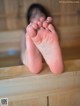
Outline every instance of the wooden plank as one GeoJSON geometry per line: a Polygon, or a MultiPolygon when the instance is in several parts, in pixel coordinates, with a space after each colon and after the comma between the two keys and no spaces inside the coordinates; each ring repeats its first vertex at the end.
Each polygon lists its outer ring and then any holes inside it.
{"type": "Polygon", "coordinates": [[[37,98],[34,97],[34,98],[27,99],[25,95],[24,99],[23,96],[21,100],[19,100],[16,98],[16,101],[14,98],[16,97],[13,98],[9,97],[11,98],[8,98],[9,102],[9,106],[47,106],[47,97],[43,97],[37,98]],[[15,101],[14,102],[14,100],[15,100],[15,101]]]}
{"type": "Polygon", "coordinates": [[[72,61],[65,61],[65,72],[59,75],[55,75],[51,73],[48,67],[45,63],[44,66],[43,71],[39,74],[36,75],[29,72],[28,68],[24,66],[16,66],[12,67],[0,68],[0,98],[8,98],[9,102],[9,105],[14,106],[48,106],[48,105],[51,106],[79,106],[80,104],[79,97],[80,99],[80,60],[76,60],[72,61]]]}
{"type": "Polygon", "coordinates": [[[52,95],[50,96],[49,97],[49,106],[80,106],[80,87],[76,89],[74,88],[70,91],[66,90],[66,92],[56,92],[54,95],[54,92],[52,97],[52,95]]]}
{"type": "Polygon", "coordinates": [[[8,55],[3,54],[2,58],[0,54],[0,68],[3,67],[4,67],[17,66],[21,64],[22,64],[20,56],[20,54],[16,53],[15,55],[13,54],[6,54],[8,55]]]}
{"type": "MultiPolygon", "coordinates": [[[[4,19],[0,19],[2,20],[0,22],[3,24],[0,24],[1,25],[3,26],[0,26],[0,30],[8,30],[19,29],[25,27],[26,27],[26,22],[25,15],[27,11],[27,10],[32,3],[37,3],[41,4],[46,7],[51,15],[51,17],[52,15],[54,19],[54,23],[58,26],[67,26],[72,25],[76,26],[74,25],[79,25],[80,21],[79,15],[78,11],[80,10],[80,3],[62,3],[61,4],[61,0],[46,0],[46,2],[45,4],[45,0],[21,0],[23,1],[19,0],[20,1],[13,0],[15,1],[9,0],[2,0],[4,1],[0,1],[0,18],[2,18],[4,19]]],[[[66,2],[67,1],[62,1],[62,2],[66,2]]],[[[77,2],[79,2],[78,0],[77,2]]]]}
{"type": "Polygon", "coordinates": [[[3,89],[1,90],[0,91],[0,95],[1,97],[15,95],[23,94],[27,94],[27,97],[32,96],[30,95],[36,96],[45,95],[49,95],[53,93],[51,92],[56,90],[59,91],[63,91],[63,88],[66,92],[66,88],[68,90],[70,90],[74,88],[79,88],[80,86],[80,60],[76,60],[74,61],[67,61],[65,64],[65,71],[68,71],[66,72],[65,72],[60,75],[55,75],[51,73],[48,67],[44,66],[43,72],[41,74],[35,75],[31,74],[27,68],[23,66],[13,67],[4,68],[0,69],[0,79],[1,77],[0,84],[0,89],[3,89]],[[2,80],[3,79],[5,80],[2,80]]]}
{"type": "Polygon", "coordinates": [[[62,48],[62,52],[64,60],[69,60],[80,59],[80,45],[79,47],[77,46],[73,47],[66,47],[62,48]]]}
{"type": "Polygon", "coordinates": [[[61,45],[63,47],[71,47],[80,46],[80,35],[79,37],[80,33],[80,25],[78,26],[73,26],[63,27],[59,27],[58,29],[60,33],[61,45]]]}
{"type": "MultiPolygon", "coordinates": [[[[4,80],[9,79],[20,77],[22,77],[33,76],[31,75],[36,76],[34,74],[30,73],[31,72],[27,69],[29,68],[23,65],[18,66],[6,67],[0,68],[0,80],[6,79],[4,80]]],[[[78,71],[80,70],[80,60],[78,59],[76,60],[68,60],[64,62],[65,68],[64,72],[65,70],[65,72],[78,71]]],[[[50,72],[48,67],[45,63],[44,66],[43,70],[40,75],[50,73],[51,75],[51,72],[50,72]]]]}
{"type": "Polygon", "coordinates": [[[11,49],[15,51],[16,50],[20,50],[20,44],[21,36],[23,33],[23,31],[21,30],[18,30],[14,31],[10,31],[0,32],[0,52],[9,52],[7,51],[11,49]]]}

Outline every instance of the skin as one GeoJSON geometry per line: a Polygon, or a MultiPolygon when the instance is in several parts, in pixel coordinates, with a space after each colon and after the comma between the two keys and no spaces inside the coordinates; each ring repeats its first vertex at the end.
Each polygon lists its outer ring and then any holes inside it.
{"type": "MultiPolygon", "coordinates": [[[[28,64],[27,65],[29,69],[32,73],[36,73],[35,74],[40,72],[42,69],[42,64],[43,66],[42,61],[42,56],[40,52],[37,48],[35,44],[34,45],[33,41],[30,36],[32,36],[36,35],[36,30],[35,32],[36,26],[38,23],[38,28],[40,28],[41,27],[43,22],[44,22],[45,19],[44,18],[40,18],[40,22],[38,21],[34,21],[34,24],[29,24],[27,27],[26,40],[27,52],[28,64]],[[35,29],[33,29],[34,26],[35,29]]],[[[52,20],[52,18],[50,17],[47,18],[47,23],[49,24],[52,20]]]]}
{"type": "MultiPolygon", "coordinates": [[[[26,40],[27,36],[27,32],[26,34],[21,36],[21,59],[24,65],[29,66],[29,61],[28,63],[29,59],[28,56],[27,43],[27,38],[26,40]]],[[[35,22],[36,24],[37,20],[38,20],[42,17],[44,17],[44,18],[41,19],[44,20],[45,18],[45,13],[44,15],[40,10],[35,8],[32,13],[31,18],[30,16],[30,21],[31,23],[35,22]]],[[[30,43],[30,45],[34,45],[35,49],[37,47],[32,43],[30,43]]],[[[35,72],[38,73],[40,71],[35,72]]],[[[34,73],[33,69],[32,72],[34,73]]]]}
{"type": "MultiPolygon", "coordinates": [[[[34,42],[33,43],[37,48],[34,49],[36,49],[38,49],[43,56],[51,71],[55,74],[59,74],[63,72],[64,66],[63,68],[63,63],[61,51],[59,44],[57,33],[56,33],[54,28],[52,24],[50,23],[51,21],[51,19],[49,23],[48,24],[48,20],[52,18],[50,17],[48,17],[47,20],[40,19],[39,21],[31,23],[32,24],[28,25],[27,29],[27,33],[29,37],[28,39],[27,37],[28,41],[30,37],[30,39],[34,42]]],[[[28,48],[29,52],[28,57],[31,58],[31,56],[33,57],[35,56],[35,58],[37,57],[37,59],[38,60],[34,62],[36,62],[37,66],[34,71],[36,72],[40,72],[42,70],[40,70],[42,66],[41,59],[41,55],[39,53],[35,52],[37,51],[35,50],[34,55],[32,50],[33,48],[34,47],[30,46],[30,51],[28,48]],[[30,56],[30,52],[32,54],[32,56],[31,54],[30,56]],[[36,55],[35,54],[37,53],[37,56],[36,55]]],[[[29,64],[31,68],[32,64],[32,63],[29,64]]],[[[27,43],[27,47],[29,48],[28,45],[27,43]]],[[[34,60],[31,59],[31,61],[34,61],[34,60]]],[[[34,68],[33,66],[32,69],[34,68]]]]}
{"type": "Polygon", "coordinates": [[[51,23],[52,23],[52,19],[53,18],[49,17],[46,19],[45,20],[45,15],[41,13],[38,11],[34,11],[35,14],[36,12],[36,14],[34,18],[32,16],[30,20],[32,22],[27,26],[26,31],[27,31],[26,36],[22,41],[22,50],[21,55],[23,63],[24,64],[27,66],[32,73],[36,74],[42,71],[43,63],[42,64],[43,58],[44,58],[50,69],[53,73],[58,74],[63,72],[63,67],[64,69],[63,63],[61,51],[59,44],[58,38],[54,28],[51,23]],[[49,38],[49,40],[46,39],[49,38]],[[23,46],[27,45],[26,46],[26,47],[23,46]],[[49,54],[50,52],[50,56],[49,54]]]}

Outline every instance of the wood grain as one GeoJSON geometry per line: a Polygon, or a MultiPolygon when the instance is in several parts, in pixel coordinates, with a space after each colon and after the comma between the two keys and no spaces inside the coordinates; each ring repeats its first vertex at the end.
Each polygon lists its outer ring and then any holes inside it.
{"type": "MultiPolygon", "coordinates": [[[[63,3],[59,2],[62,0],[46,0],[46,2],[45,4],[45,0],[24,0],[20,1],[22,0],[16,1],[17,0],[11,1],[13,0],[6,0],[8,1],[4,0],[3,1],[1,0],[0,1],[0,24],[1,22],[0,26],[0,30],[11,30],[20,29],[24,27],[26,27],[26,20],[25,15],[30,5],[34,3],[37,3],[42,4],[49,12],[51,17],[52,16],[54,19],[54,23],[58,26],[66,26],[73,25],[71,26],[75,25],[73,26],[77,25],[80,25],[80,16],[79,12],[80,8],[80,3],[63,3]]],[[[66,0],[63,1],[66,2],[66,0]]]]}
{"type": "Polygon", "coordinates": [[[20,105],[27,106],[62,106],[79,106],[80,104],[79,100],[80,96],[80,60],[69,60],[64,62],[65,66],[65,72],[59,75],[55,75],[51,73],[47,65],[45,64],[44,63],[44,67],[41,73],[36,75],[31,73],[30,72],[27,67],[23,66],[16,66],[12,67],[0,68],[0,98],[8,98],[9,102],[9,105],[16,106],[22,106],[20,105]]]}
{"type": "MultiPolygon", "coordinates": [[[[47,97],[43,97],[35,98],[36,97],[28,99],[27,100],[26,95],[24,98],[20,100],[15,100],[14,102],[14,99],[9,99],[9,106],[47,106],[47,97]]],[[[14,96],[14,98],[15,98],[15,97],[14,96]]]]}
{"type": "Polygon", "coordinates": [[[57,93],[52,95],[54,96],[49,96],[49,106],[80,106],[80,87],[78,88],[73,88],[71,91],[61,92],[62,93],[58,92],[59,93],[55,92],[57,93]]]}

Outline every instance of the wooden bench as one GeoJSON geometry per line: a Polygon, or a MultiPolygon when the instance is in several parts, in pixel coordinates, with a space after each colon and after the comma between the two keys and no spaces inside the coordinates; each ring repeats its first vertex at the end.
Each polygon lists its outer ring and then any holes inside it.
{"type": "Polygon", "coordinates": [[[30,73],[27,67],[22,65],[23,66],[16,66],[10,67],[0,68],[0,98],[8,98],[9,106],[80,106],[80,60],[68,60],[64,62],[65,66],[65,72],[59,75],[55,75],[51,73],[47,65],[44,64],[44,66],[43,71],[39,74],[34,74],[30,73]]]}

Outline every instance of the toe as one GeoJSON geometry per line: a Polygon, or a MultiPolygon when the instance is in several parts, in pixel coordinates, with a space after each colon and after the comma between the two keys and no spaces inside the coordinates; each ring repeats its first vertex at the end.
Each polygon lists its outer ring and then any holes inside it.
{"type": "Polygon", "coordinates": [[[33,24],[36,24],[36,26],[35,25],[33,26],[36,30],[41,27],[41,23],[40,20],[36,20],[36,21],[35,20],[33,24]],[[35,26],[35,27],[34,26],[35,26]],[[36,27],[36,28],[35,27],[36,27]]]}
{"type": "Polygon", "coordinates": [[[44,23],[45,19],[44,17],[41,17],[38,22],[39,28],[43,26],[43,21],[44,23]]]}
{"type": "Polygon", "coordinates": [[[36,36],[37,32],[36,31],[33,27],[32,24],[29,24],[26,29],[27,30],[27,34],[32,37],[36,36]]]}
{"type": "Polygon", "coordinates": [[[53,33],[50,35],[54,35],[55,42],[56,41],[58,41],[59,40],[57,32],[55,30],[54,26],[51,24],[48,25],[48,30],[53,33]]]}
{"type": "Polygon", "coordinates": [[[35,23],[34,24],[33,22],[32,27],[36,30],[39,28],[37,24],[35,23]]]}
{"type": "Polygon", "coordinates": [[[43,17],[42,18],[41,16],[40,21],[42,24],[45,20],[45,18],[43,17]]]}
{"type": "Polygon", "coordinates": [[[47,23],[51,23],[52,21],[52,17],[47,17],[47,23]]]}
{"type": "Polygon", "coordinates": [[[48,28],[51,32],[55,32],[55,30],[52,24],[50,24],[49,23],[48,28]]]}
{"type": "Polygon", "coordinates": [[[43,22],[43,26],[45,29],[49,26],[48,25],[47,21],[45,21],[43,22]]]}
{"type": "Polygon", "coordinates": [[[43,22],[43,26],[46,30],[48,26],[51,22],[52,24],[52,18],[51,17],[47,17],[47,19],[43,22]]]}

